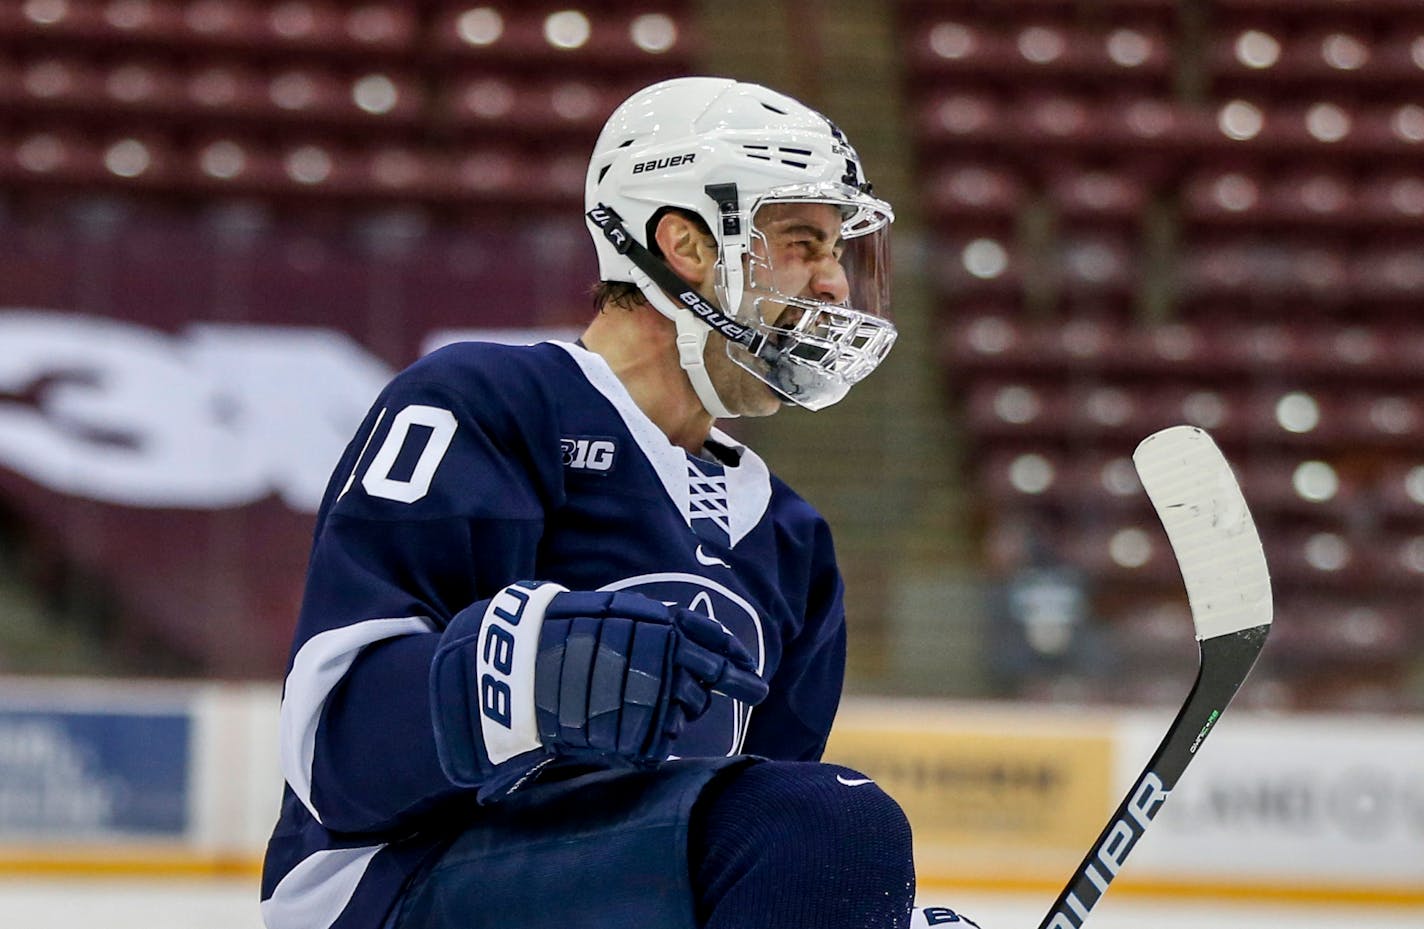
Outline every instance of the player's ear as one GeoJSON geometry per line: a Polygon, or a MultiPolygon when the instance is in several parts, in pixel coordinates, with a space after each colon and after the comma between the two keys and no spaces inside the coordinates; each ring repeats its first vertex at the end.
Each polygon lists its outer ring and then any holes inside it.
{"type": "Polygon", "coordinates": [[[691,216],[670,210],[660,218],[654,234],[655,241],[665,261],[680,277],[695,285],[700,285],[709,278],[716,261],[716,243],[701,224],[691,216]]]}

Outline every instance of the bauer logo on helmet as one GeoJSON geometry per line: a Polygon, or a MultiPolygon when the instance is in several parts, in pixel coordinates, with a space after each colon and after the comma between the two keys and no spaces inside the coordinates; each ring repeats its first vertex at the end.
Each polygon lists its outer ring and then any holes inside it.
{"type": "Polygon", "coordinates": [[[695,161],[696,153],[686,153],[634,164],[631,173],[636,174],[676,167],[691,164],[695,161]]]}

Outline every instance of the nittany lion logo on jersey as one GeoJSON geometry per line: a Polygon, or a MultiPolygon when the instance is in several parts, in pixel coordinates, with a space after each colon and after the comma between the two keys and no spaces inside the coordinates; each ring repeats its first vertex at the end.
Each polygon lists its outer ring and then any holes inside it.
{"type": "MultiPolygon", "coordinates": [[[[633,591],[662,602],[682,607],[714,619],[739,640],[755,659],[757,674],[765,676],[765,642],[760,616],[743,596],[719,583],[694,574],[670,572],[637,576],[605,585],[600,589],[608,591],[633,591]]],[[[687,726],[673,744],[672,750],[675,757],[710,757],[740,753],[753,708],[718,693],[706,714],[687,726]]]]}

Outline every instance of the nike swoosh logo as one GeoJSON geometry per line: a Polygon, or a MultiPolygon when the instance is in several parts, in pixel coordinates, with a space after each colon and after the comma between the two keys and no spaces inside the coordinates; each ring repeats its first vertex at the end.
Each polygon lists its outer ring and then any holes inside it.
{"type": "Polygon", "coordinates": [[[840,784],[849,787],[861,786],[867,784],[873,783],[873,779],[869,778],[849,779],[841,775],[837,774],[836,779],[840,784]]]}
{"type": "Polygon", "coordinates": [[[730,569],[730,564],[723,560],[715,556],[707,555],[703,550],[702,546],[698,545],[695,552],[696,560],[701,564],[707,566],[715,566],[719,565],[730,569]]]}

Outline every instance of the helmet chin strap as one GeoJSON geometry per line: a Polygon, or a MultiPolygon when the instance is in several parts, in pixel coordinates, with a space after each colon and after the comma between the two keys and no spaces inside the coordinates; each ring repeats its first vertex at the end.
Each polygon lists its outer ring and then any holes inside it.
{"type": "Polygon", "coordinates": [[[711,329],[697,319],[689,309],[679,306],[654,282],[636,266],[631,270],[634,282],[653,306],[674,322],[680,364],[701,404],[711,416],[718,419],[735,418],[740,415],[728,409],[719,396],[706,368],[704,351],[711,329]]]}
{"type": "MultiPolygon", "coordinates": [[[[720,398],[705,367],[704,350],[709,332],[714,329],[730,342],[744,345],[755,355],[765,341],[754,329],[738,322],[679,277],[660,259],[630,235],[616,211],[601,203],[585,214],[619,253],[629,260],[629,278],[657,310],[673,321],[676,327],[680,366],[686,373],[695,393],[707,412],[715,418],[733,418],[739,415],[731,411],[720,398]]],[[[736,306],[729,298],[735,294],[739,303],[742,284],[738,251],[735,271],[719,282],[718,290],[727,305],[736,306]]],[[[724,232],[740,236],[740,220],[733,216],[724,223],[724,232]]],[[[735,201],[735,185],[725,185],[716,192],[735,201]]],[[[719,248],[726,255],[725,233],[719,248]]]]}

